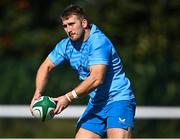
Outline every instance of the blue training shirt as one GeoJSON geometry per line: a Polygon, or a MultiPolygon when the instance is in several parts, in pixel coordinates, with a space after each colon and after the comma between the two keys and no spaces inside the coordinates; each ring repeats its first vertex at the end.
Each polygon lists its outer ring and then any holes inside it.
{"type": "Polygon", "coordinates": [[[65,60],[67,60],[78,75],[80,80],[85,80],[90,74],[89,70],[89,66],[96,64],[103,64],[107,65],[107,72],[105,76],[104,83],[89,93],[90,97],[90,103],[94,105],[109,104],[116,101],[133,99],[135,97],[134,96],[129,79],[126,77],[124,72],[120,57],[118,55],[113,45],[109,39],[105,36],[105,34],[100,31],[96,25],[92,24],[91,26],[91,30],[88,38],[82,43],[74,42],[67,38],[64,39],[59,42],[54,49],[48,56],[51,61],[56,65],[60,64],[65,60]]]}

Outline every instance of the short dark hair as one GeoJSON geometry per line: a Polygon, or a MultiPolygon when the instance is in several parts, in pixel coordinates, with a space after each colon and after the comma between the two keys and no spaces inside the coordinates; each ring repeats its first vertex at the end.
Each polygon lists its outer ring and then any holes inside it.
{"type": "Polygon", "coordinates": [[[72,15],[77,15],[82,18],[85,18],[85,13],[82,7],[79,7],[81,6],[70,4],[72,5],[67,6],[64,10],[61,15],[61,18],[65,19],[72,15]]]}

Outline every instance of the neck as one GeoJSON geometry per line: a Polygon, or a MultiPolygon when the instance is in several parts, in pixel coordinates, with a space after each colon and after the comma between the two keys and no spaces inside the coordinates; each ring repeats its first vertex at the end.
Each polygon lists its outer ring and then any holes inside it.
{"type": "Polygon", "coordinates": [[[88,29],[85,29],[83,42],[84,41],[89,37],[90,32],[90,28],[86,28],[88,29]]]}

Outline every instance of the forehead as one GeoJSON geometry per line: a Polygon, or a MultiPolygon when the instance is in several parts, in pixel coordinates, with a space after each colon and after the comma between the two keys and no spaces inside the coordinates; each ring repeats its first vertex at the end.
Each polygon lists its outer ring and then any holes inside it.
{"type": "Polygon", "coordinates": [[[65,24],[70,22],[74,22],[81,19],[79,16],[75,15],[70,15],[65,18],[60,18],[62,19],[62,23],[65,24]]]}

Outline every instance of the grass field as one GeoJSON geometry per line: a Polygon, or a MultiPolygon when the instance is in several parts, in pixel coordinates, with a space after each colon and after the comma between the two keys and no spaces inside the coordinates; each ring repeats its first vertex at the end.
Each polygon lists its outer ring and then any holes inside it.
{"type": "Polygon", "coordinates": [[[77,120],[69,120],[71,119],[63,120],[52,120],[44,122],[36,120],[26,119],[0,119],[0,138],[51,138],[69,138],[74,136],[74,132],[76,121],[77,120]]]}
{"type": "MultiPolygon", "coordinates": [[[[77,119],[54,119],[46,122],[42,122],[37,120],[31,119],[0,119],[0,138],[73,138],[75,133],[75,127],[77,119]]],[[[178,120],[136,120],[135,125],[135,129],[133,135],[134,138],[180,138],[180,131],[179,133],[180,125],[180,121],[178,120]]]]}

